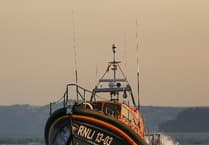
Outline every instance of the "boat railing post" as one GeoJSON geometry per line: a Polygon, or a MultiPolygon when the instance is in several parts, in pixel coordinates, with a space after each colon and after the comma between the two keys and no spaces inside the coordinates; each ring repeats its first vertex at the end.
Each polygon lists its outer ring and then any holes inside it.
{"type": "Polygon", "coordinates": [[[65,108],[68,102],[68,86],[67,84],[66,91],[66,92],[64,96],[64,108],[65,108]]]}
{"type": "Polygon", "coordinates": [[[65,109],[66,99],[65,94],[64,96],[63,105],[65,109]]]}
{"type": "Polygon", "coordinates": [[[50,102],[50,115],[49,113],[50,117],[52,113],[52,102],[50,102]]]}
{"type": "Polygon", "coordinates": [[[86,104],[86,90],[84,88],[84,101],[86,104]]]}

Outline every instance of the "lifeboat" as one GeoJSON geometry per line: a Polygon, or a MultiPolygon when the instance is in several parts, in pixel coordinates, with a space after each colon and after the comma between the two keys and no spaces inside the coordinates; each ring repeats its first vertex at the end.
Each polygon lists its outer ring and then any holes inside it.
{"type": "Polygon", "coordinates": [[[46,122],[45,131],[45,141],[46,145],[148,145],[145,141],[144,125],[142,116],[139,109],[138,105],[136,105],[131,86],[130,85],[120,66],[120,61],[115,60],[115,52],[116,47],[113,44],[113,61],[109,62],[106,71],[103,76],[99,79],[93,90],[88,90],[82,87],[77,84],[67,84],[65,92],[63,98],[63,106],[59,108],[52,112],[52,103],[50,105],[50,116],[46,122]],[[73,104],[72,103],[72,98],[76,98],[73,104]],[[75,93],[72,93],[72,90],[75,90],[75,93]]]}

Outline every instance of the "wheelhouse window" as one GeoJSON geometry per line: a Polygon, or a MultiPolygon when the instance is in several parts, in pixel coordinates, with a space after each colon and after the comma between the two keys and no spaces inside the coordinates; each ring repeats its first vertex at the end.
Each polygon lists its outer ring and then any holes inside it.
{"type": "Polygon", "coordinates": [[[132,122],[137,125],[137,120],[133,112],[130,111],[127,107],[123,106],[122,105],[121,113],[123,118],[127,119],[129,122],[132,122]]]}
{"type": "Polygon", "coordinates": [[[120,115],[121,109],[121,108],[119,104],[109,103],[105,103],[104,105],[104,109],[103,110],[106,115],[115,116],[116,116],[120,115]]]}
{"type": "Polygon", "coordinates": [[[92,105],[94,109],[94,110],[98,111],[102,111],[102,103],[98,102],[97,103],[93,103],[92,105]]]}
{"type": "Polygon", "coordinates": [[[122,117],[128,120],[129,120],[129,111],[126,107],[122,106],[122,112],[121,110],[122,117]]]}

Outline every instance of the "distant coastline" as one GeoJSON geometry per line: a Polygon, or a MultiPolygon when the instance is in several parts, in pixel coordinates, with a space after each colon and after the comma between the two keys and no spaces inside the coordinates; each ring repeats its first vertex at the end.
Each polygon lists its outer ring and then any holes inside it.
{"type": "MultiPolygon", "coordinates": [[[[141,110],[143,114],[145,125],[148,131],[166,131],[170,132],[179,131],[197,131],[201,132],[208,131],[209,128],[207,124],[208,120],[207,116],[209,116],[209,107],[170,107],[148,106],[141,106],[141,110]],[[197,125],[189,130],[182,130],[181,124],[183,127],[189,120],[192,123],[191,119],[193,114],[197,117],[192,121],[198,121],[197,116],[200,119],[198,123],[201,123],[202,126],[199,129],[199,125],[195,124],[190,125],[197,125]],[[170,126],[174,125],[176,130],[170,126]]],[[[49,105],[41,106],[34,106],[25,104],[23,105],[0,106],[0,136],[26,136],[24,135],[31,136],[43,136],[44,128],[46,121],[49,116],[49,105]]]]}
{"type": "Polygon", "coordinates": [[[193,108],[188,108],[184,110],[178,114],[176,119],[166,121],[166,122],[160,124],[159,127],[161,131],[170,132],[209,132],[209,107],[191,107],[193,108]]]}

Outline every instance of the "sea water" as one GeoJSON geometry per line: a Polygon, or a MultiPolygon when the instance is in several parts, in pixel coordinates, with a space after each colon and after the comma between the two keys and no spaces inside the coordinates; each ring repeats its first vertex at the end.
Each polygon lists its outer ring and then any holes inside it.
{"type": "Polygon", "coordinates": [[[173,132],[171,133],[167,133],[167,136],[169,136],[173,139],[171,140],[176,140],[174,141],[179,142],[180,145],[209,145],[209,132],[202,132],[204,133],[197,132],[199,133],[195,132],[179,132],[173,133],[173,132]]]}
{"type": "Polygon", "coordinates": [[[179,132],[173,133],[173,132],[171,133],[166,133],[162,134],[162,140],[165,145],[209,145],[209,131],[208,133],[206,132],[202,133],[192,132],[179,132]]]}
{"type": "Polygon", "coordinates": [[[161,141],[163,145],[180,145],[179,142],[175,141],[172,137],[165,134],[161,134],[161,141]]]}
{"type": "Polygon", "coordinates": [[[160,140],[158,140],[159,138],[157,136],[153,138],[156,138],[156,140],[153,144],[153,139],[152,135],[151,137],[149,136],[145,136],[145,141],[150,145],[154,144],[165,145],[180,145],[178,142],[173,139],[172,138],[172,137],[165,134],[159,133],[157,134],[160,135],[160,140]]]}
{"type": "Polygon", "coordinates": [[[2,136],[4,137],[0,137],[0,145],[45,145],[43,137],[31,136],[26,136],[28,137],[22,136],[11,136],[13,137],[2,136]]]}
{"type": "MultiPolygon", "coordinates": [[[[161,133],[161,141],[163,144],[164,145],[209,145],[209,133],[161,133]]],[[[42,136],[33,136],[27,137],[23,136],[13,137],[5,137],[7,136],[1,137],[0,135],[0,145],[45,145],[44,140],[42,136]]]]}

